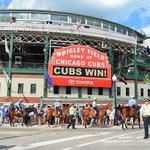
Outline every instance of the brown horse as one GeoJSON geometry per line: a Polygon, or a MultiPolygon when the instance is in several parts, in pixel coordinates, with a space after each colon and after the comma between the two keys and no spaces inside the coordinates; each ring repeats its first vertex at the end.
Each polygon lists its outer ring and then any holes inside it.
{"type": "Polygon", "coordinates": [[[103,123],[104,116],[105,116],[108,109],[112,109],[112,104],[110,103],[107,104],[100,107],[99,108],[98,119],[98,123],[99,127],[102,127],[103,123]]]}
{"type": "Polygon", "coordinates": [[[93,108],[87,107],[88,108],[84,108],[82,112],[82,116],[83,120],[82,118],[83,122],[84,123],[82,123],[85,128],[87,128],[87,120],[89,116],[92,120],[91,119],[91,123],[92,123],[94,119],[95,115],[96,117],[96,112],[93,108]]]}
{"type": "Polygon", "coordinates": [[[140,125],[140,112],[138,111],[133,107],[120,107],[116,109],[118,110],[116,111],[119,111],[121,115],[121,120],[122,118],[121,122],[123,131],[124,129],[125,131],[124,124],[127,130],[128,127],[126,122],[128,118],[133,118],[132,127],[134,130],[134,127],[136,119],[138,119],[138,124],[140,129],[141,128],[140,125]]]}
{"type": "Polygon", "coordinates": [[[13,108],[9,108],[9,116],[10,126],[14,126],[15,122],[17,118],[21,118],[22,116],[22,115],[16,108],[12,107],[13,108]]]}
{"type": "Polygon", "coordinates": [[[26,126],[31,126],[34,116],[36,116],[37,112],[37,108],[33,107],[26,107],[28,108],[23,108],[22,111],[22,119],[23,117],[22,125],[22,127],[24,123],[26,126]]]}
{"type": "Polygon", "coordinates": [[[64,107],[66,106],[62,107],[61,112],[62,112],[61,115],[59,114],[58,113],[54,107],[50,107],[47,111],[46,116],[46,122],[48,123],[48,127],[50,127],[50,122],[52,118],[52,117],[59,118],[60,118],[61,126],[62,127],[64,127],[65,120],[67,116],[68,110],[69,112],[69,107],[64,107]]]}

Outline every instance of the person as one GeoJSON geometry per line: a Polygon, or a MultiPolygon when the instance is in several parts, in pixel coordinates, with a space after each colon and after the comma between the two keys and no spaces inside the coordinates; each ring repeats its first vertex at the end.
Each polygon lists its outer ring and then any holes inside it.
{"type": "Polygon", "coordinates": [[[44,111],[42,107],[38,106],[37,109],[37,114],[36,115],[38,122],[39,125],[43,124],[44,120],[44,111]]]}
{"type": "Polygon", "coordinates": [[[150,123],[150,100],[149,99],[145,99],[145,101],[143,105],[142,105],[140,109],[141,121],[145,122],[144,123],[144,139],[147,139],[149,136],[149,131],[148,126],[150,123]]]}
{"type": "Polygon", "coordinates": [[[24,104],[22,99],[21,99],[14,105],[17,106],[18,109],[21,110],[25,107],[25,104],[24,104]]]}
{"type": "Polygon", "coordinates": [[[132,95],[128,102],[128,106],[131,107],[135,106],[136,102],[134,95],[133,97],[132,95]]]}
{"type": "Polygon", "coordinates": [[[73,103],[69,109],[69,123],[67,127],[68,130],[71,125],[72,125],[72,129],[76,129],[75,126],[75,121],[76,109],[76,105],[75,107],[73,103]]]}
{"type": "Polygon", "coordinates": [[[7,121],[9,114],[9,109],[7,105],[4,105],[2,108],[2,123],[6,122],[4,121],[6,120],[7,121]]]}
{"type": "Polygon", "coordinates": [[[95,97],[92,103],[92,106],[94,110],[97,106],[97,99],[95,97]]]}
{"type": "Polygon", "coordinates": [[[54,106],[56,110],[59,114],[60,116],[61,114],[61,108],[60,110],[61,105],[58,99],[57,99],[55,103],[54,102],[54,106]]]}
{"type": "Polygon", "coordinates": [[[93,108],[96,112],[96,117],[98,117],[99,110],[97,106],[97,99],[95,97],[92,103],[92,106],[93,108]]]}

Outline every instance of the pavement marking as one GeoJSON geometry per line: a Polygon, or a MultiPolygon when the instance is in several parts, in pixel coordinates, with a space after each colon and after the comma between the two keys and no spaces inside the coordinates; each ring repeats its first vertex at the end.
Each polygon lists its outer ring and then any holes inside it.
{"type": "Polygon", "coordinates": [[[109,140],[112,140],[113,139],[122,137],[134,134],[136,134],[144,131],[136,131],[138,132],[133,132],[120,135],[110,137],[102,139],[96,141],[92,141],[87,143],[81,144],[74,147],[68,147],[60,150],[70,150],[74,148],[78,148],[90,145],[100,142],[104,142],[105,140],[105,142],[109,140]]]}
{"type": "Polygon", "coordinates": [[[122,140],[124,141],[120,140],[109,140],[107,141],[102,141],[102,143],[112,143],[110,144],[114,143],[112,144],[117,143],[123,142],[121,143],[128,143],[132,141],[130,140],[122,140]]]}
{"type": "Polygon", "coordinates": [[[69,141],[76,140],[84,138],[93,137],[98,135],[94,134],[87,134],[85,135],[77,136],[65,138],[58,139],[52,140],[41,142],[31,144],[27,146],[16,146],[12,148],[8,149],[11,150],[23,150],[35,148],[37,147],[49,145],[59,143],[69,141]]]}
{"type": "Polygon", "coordinates": [[[99,140],[86,143],[76,146],[77,147],[82,147],[93,144],[100,142],[101,142],[113,139],[118,138],[125,136],[126,136],[139,133],[144,131],[136,131],[138,132],[133,132],[124,134],[117,136],[119,135],[115,136],[114,136],[102,139],[99,140]]]}

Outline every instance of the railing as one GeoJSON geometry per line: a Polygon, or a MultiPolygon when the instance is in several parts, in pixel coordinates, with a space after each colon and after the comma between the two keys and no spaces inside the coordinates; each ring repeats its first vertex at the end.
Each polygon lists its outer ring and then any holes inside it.
{"type": "MultiPolygon", "coordinates": [[[[134,79],[135,77],[135,73],[133,71],[127,74],[128,79],[134,79]]],[[[141,72],[137,74],[138,81],[139,80],[144,80],[144,76],[145,74],[141,72]]]]}
{"type": "Polygon", "coordinates": [[[85,28],[83,25],[78,31],[77,29],[77,25],[75,24],[67,23],[69,24],[61,23],[47,24],[43,24],[39,22],[37,23],[39,24],[34,23],[18,22],[10,24],[8,23],[0,23],[0,30],[5,31],[3,30],[18,31],[41,32],[49,32],[62,33],[75,34],[80,35],[84,35],[98,37],[107,38],[115,40],[122,41],[130,43],[135,43],[135,38],[127,35],[123,35],[123,34],[107,30],[99,28],[93,27],[85,28]]]}
{"type": "Polygon", "coordinates": [[[43,69],[43,63],[39,63],[27,62],[23,62],[19,64],[17,64],[13,62],[12,65],[12,66],[13,69],[17,68],[28,69],[40,69],[38,70],[43,69]]]}
{"type": "MultiPolygon", "coordinates": [[[[32,70],[31,71],[33,70],[40,71],[44,72],[43,71],[43,63],[39,63],[27,62],[23,62],[19,64],[17,64],[14,62],[12,62],[12,71],[13,69],[16,73],[16,71],[21,69],[23,71],[21,72],[26,71],[32,70]]],[[[8,62],[1,62],[1,63],[6,70],[8,69],[8,62]]]]}

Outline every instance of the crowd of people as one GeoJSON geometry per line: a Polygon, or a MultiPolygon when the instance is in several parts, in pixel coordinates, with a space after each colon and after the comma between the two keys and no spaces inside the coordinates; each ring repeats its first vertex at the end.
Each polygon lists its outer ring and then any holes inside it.
{"type": "MultiPolygon", "coordinates": [[[[1,110],[2,110],[2,114],[1,115],[2,119],[2,123],[9,121],[7,120],[9,112],[9,107],[13,107],[19,111],[22,111],[23,108],[26,108],[31,107],[29,108],[35,107],[37,108],[37,112],[36,117],[38,118],[39,122],[38,124],[44,124],[44,118],[48,109],[49,109],[52,107],[54,107],[60,116],[61,118],[62,112],[61,106],[62,108],[62,106],[59,100],[56,100],[53,104],[49,105],[48,104],[45,108],[39,105],[31,104],[25,104],[21,98],[17,103],[12,103],[8,108],[8,105],[4,105],[1,110]]],[[[76,124],[81,124],[83,123],[82,112],[86,107],[89,107],[95,110],[97,116],[100,110],[98,105],[97,103],[97,99],[94,99],[90,104],[84,105],[77,105],[71,104],[69,107],[68,116],[69,120],[68,122],[67,129],[69,129],[72,125],[72,129],[76,129],[76,124]]],[[[147,139],[149,136],[148,126],[150,123],[150,101],[149,99],[145,99],[145,103],[141,105],[141,109],[136,111],[140,111],[141,119],[142,124],[143,122],[144,128],[144,132],[145,134],[144,139],[147,139]]],[[[104,122],[102,123],[109,125],[109,126],[113,126],[114,124],[115,108],[113,106],[111,109],[107,109],[107,110],[104,117],[104,122]]],[[[135,107],[137,104],[134,96],[131,96],[131,97],[128,102],[128,106],[129,108],[132,107],[137,108],[135,107]]],[[[29,114],[30,117],[34,116],[34,114],[29,114]]]]}

